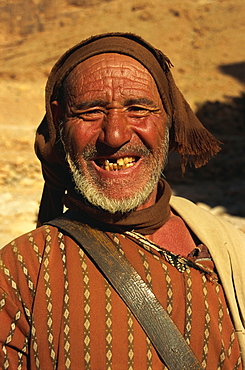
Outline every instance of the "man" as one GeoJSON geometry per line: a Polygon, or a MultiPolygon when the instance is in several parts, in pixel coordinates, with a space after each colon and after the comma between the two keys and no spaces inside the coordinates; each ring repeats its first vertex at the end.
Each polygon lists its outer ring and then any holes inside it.
{"type": "MultiPolygon", "coordinates": [[[[197,167],[202,166],[219,151],[219,143],[200,123],[177,88],[170,72],[171,63],[166,56],[136,35],[118,33],[95,36],[75,46],[61,57],[52,70],[46,87],[46,114],[37,132],[36,151],[41,162],[45,183],[40,209],[37,229],[18,238],[1,250],[0,366],[4,369],[155,369],[174,368],[167,355],[166,360],[152,338],[148,323],[154,319],[146,301],[136,316],[132,305],[140,299],[136,294],[132,300],[120,295],[112,282],[117,278],[121,281],[130,278],[121,267],[128,264],[143,281],[143,285],[160,304],[159,315],[163,306],[201,367],[205,369],[245,369],[245,335],[244,324],[245,300],[243,287],[245,250],[243,234],[186,200],[171,196],[170,188],[162,175],[169,150],[175,150],[180,153],[183,173],[188,161],[197,167]],[[119,260],[118,269],[112,274],[101,267],[101,258],[97,260],[90,255],[90,250],[100,253],[103,246],[89,238],[88,249],[71,234],[75,230],[84,235],[91,230],[107,240],[111,252],[119,260]],[[64,204],[69,210],[61,220],[66,220],[71,228],[56,227],[53,219],[62,214],[64,204]],[[151,315],[142,318],[143,310],[151,315]]],[[[182,362],[182,351],[179,353],[180,368],[188,368],[182,362]]]]}

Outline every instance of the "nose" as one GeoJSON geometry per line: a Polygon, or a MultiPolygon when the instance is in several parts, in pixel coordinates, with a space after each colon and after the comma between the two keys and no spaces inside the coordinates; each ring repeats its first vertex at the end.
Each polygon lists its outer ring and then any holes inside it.
{"type": "Polygon", "coordinates": [[[115,148],[120,147],[130,141],[132,136],[132,132],[125,116],[124,112],[117,109],[110,109],[104,121],[98,140],[110,147],[115,148]]]}

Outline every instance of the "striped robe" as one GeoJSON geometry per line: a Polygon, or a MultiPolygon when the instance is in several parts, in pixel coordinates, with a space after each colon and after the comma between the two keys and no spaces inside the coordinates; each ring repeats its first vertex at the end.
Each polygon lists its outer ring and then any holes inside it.
{"type": "MultiPolygon", "coordinates": [[[[166,368],[159,358],[147,337],[132,314],[109,284],[83,251],[74,241],[51,226],[44,226],[15,240],[1,251],[0,267],[1,271],[0,280],[0,369],[29,369],[33,370],[70,369],[74,370],[91,369],[111,369],[162,370],[166,368]]],[[[175,323],[205,369],[242,369],[239,345],[229,314],[223,290],[214,272],[211,279],[205,274],[191,268],[182,273],[157,255],[149,252],[124,236],[117,234],[109,234],[119,252],[125,255],[152,290],[175,323]]],[[[212,270],[214,266],[211,260],[199,261],[212,270]]]]}

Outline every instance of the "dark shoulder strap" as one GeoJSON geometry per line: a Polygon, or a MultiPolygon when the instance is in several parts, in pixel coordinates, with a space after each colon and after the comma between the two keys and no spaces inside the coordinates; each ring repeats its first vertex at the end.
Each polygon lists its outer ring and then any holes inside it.
{"type": "Polygon", "coordinates": [[[107,279],[123,300],[138,321],[163,361],[170,370],[189,370],[193,369],[198,370],[202,369],[202,367],[179,331],[167,313],[163,308],[153,293],[133,267],[123,255],[119,253],[117,249],[104,232],[99,231],[77,221],[62,217],[47,223],[56,227],[65,232],[70,236],[86,251],[88,255],[104,274],[107,279]]]}

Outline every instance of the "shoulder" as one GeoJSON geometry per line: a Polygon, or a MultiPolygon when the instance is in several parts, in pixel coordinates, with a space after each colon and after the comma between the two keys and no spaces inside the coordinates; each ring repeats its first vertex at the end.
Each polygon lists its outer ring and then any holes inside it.
{"type": "MultiPolygon", "coordinates": [[[[177,197],[172,197],[170,204],[174,211],[177,212],[186,224],[199,239],[204,244],[207,246],[215,262],[216,266],[222,267],[222,265],[233,265],[240,266],[240,270],[244,270],[242,265],[242,261],[245,261],[245,233],[244,233],[236,228],[230,223],[214,215],[208,211],[183,198],[177,197]]],[[[243,271],[242,275],[244,275],[243,271]]]]}
{"type": "MultiPolygon", "coordinates": [[[[171,202],[171,207],[177,212],[187,225],[197,236],[202,243],[208,247],[220,276],[224,285],[227,285],[227,275],[233,275],[233,280],[230,280],[230,289],[235,281],[240,288],[244,285],[245,277],[244,260],[245,262],[245,234],[241,231],[234,227],[231,223],[227,222],[208,211],[183,198],[177,197],[172,197],[171,202]]],[[[242,287],[241,291],[241,295],[245,307],[245,296],[242,287]]]]}
{"type": "Polygon", "coordinates": [[[190,228],[195,230],[198,229],[203,229],[207,235],[207,233],[215,235],[225,236],[226,238],[234,240],[235,244],[239,240],[239,244],[244,243],[245,248],[245,234],[229,222],[221,218],[214,215],[209,211],[198,206],[194,203],[187,199],[181,197],[171,196],[170,204],[174,211],[177,212],[190,228]]]}
{"type": "Polygon", "coordinates": [[[244,333],[244,316],[241,319],[240,314],[244,315],[245,310],[245,293],[244,289],[245,275],[244,263],[245,259],[245,233],[237,229],[231,224],[218,217],[215,216],[210,212],[183,198],[177,197],[172,197],[170,204],[174,211],[178,213],[188,226],[208,248],[212,256],[230,307],[233,316],[236,329],[244,333]]]}
{"type": "Polygon", "coordinates": [[[0,250],[0,271],[8,271],[14,275],[18,275],[18,273],[22,273],[28,270],[28,272],[40,270],[39,269],[42,262],[44,253],[48,246],[52,247],[52,245],[57,244],[58,229],[50,226],[42,226],[29,232],[22,235],[13,240],[1,249],[0,250]]]}
{"type": "Polygon", "coordinates": [[[55,227],[49,226],[41,226],[41,227],[22,235],[12,241],[1,249],[0,250],[0,287],[5,291],[7,291],[16,295],[18,291],[22,289],[22,293],[30,290],[33,295],[32,289],[35,290],[40,270],[47,255],[49,256],[53,256],[55,261],[59,250],[59,244],[58,240],[59,236],[59,232],[55,227]],[[27,286],[29,288],[22,288],[27,286]]]}

